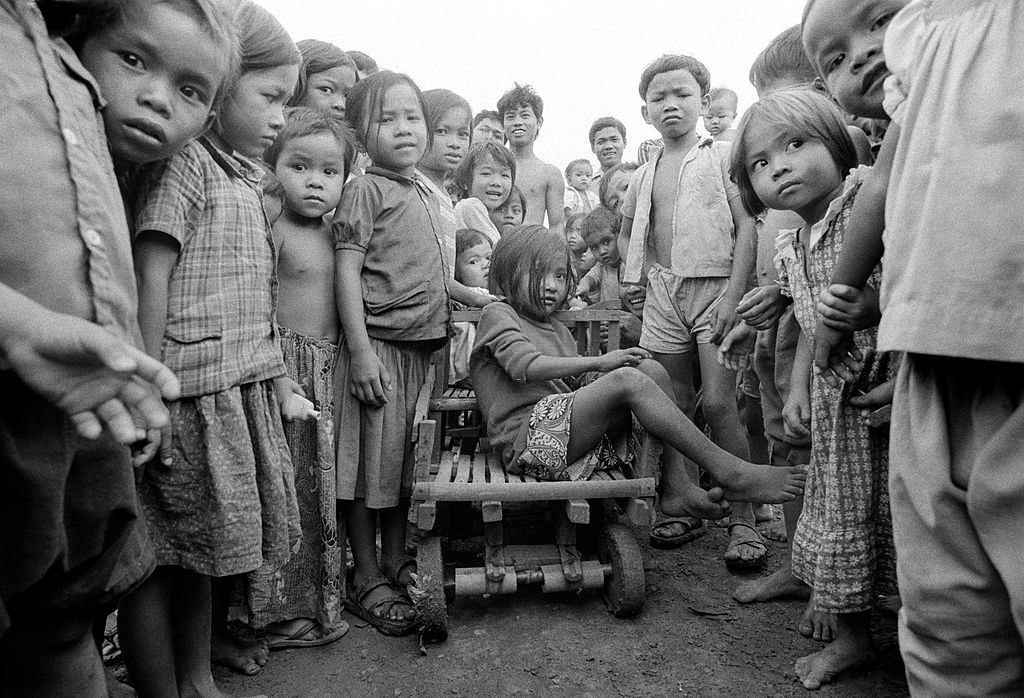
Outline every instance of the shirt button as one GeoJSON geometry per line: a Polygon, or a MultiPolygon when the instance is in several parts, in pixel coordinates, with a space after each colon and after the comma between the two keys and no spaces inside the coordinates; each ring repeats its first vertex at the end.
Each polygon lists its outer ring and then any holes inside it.
{"type": "Polygon", "coordinates": [[[71,129],[65,128],[61,130],[66,141],[69,145],[74,146],[78,145],[78,139],[75,133],[71,129]]]}
{"type": "Polygon", "coordinates": [[[102,246],[102,239],[99,233],[93,229],[88,229],[82,234],[87,244],[94,247],[98,247],[102,246]]]}

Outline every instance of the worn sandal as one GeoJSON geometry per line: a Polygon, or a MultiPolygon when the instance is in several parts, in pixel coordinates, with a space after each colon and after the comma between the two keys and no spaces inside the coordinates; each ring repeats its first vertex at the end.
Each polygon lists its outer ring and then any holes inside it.
{"type": "Polygon", "coordinates": [[[268,630],[266,637],[267,645],[271,651],[285,649],[322,646],[333,642],[345,635],[349,629],[348,623],[341,621],[338,626],[328,633],[318,622],[311,620],[307,620],[301,624],[290,634],[278,634],[268,630]]]}
{"type": "Polygon", "coordinates": [[[403,584],[399,581],[403,572],[407,570],[410,573],[417,571],[417,564],[414,557],[407,555],[402,555],[396,568],[392,567],[386,559],[382,560],[381,570],[388,581],[405,595],[408,585],[412,583],[411,576],[408,583],[403,584]]]}
{"type": "Polygon", "coordinates": [[[730,539],[724,557],[725,564],[731,568],[741,570],[752,570],[761,568],[766,563],[767,545],[753,524],[742,520],[734,520],[729,523],[728,528],[730,539]],[[740,546],[748,546],[756,551],[756,556],[751,558],[744,558],[739,555],[740,546]],[[743,538],[733,538],[733,530],[738,527],[750,530],[750,534],[743,538]]]}
{"type": "Polygon", "coordinates": [[[649,535],[649,542],[652,547],[663,549],[672,549],[677,548],[704,535],[706,531],[703,521],[699,517],[691,516],[669,516],[664,514],[659,510],[654,524],[649,535]],[[673,524],[678,524],[683,532],[673,535],[659,535],[655,532],[673,524]]]}
{"type": "MultiPolygon", "coordinates": [[[[391,636],[400,636],[412,633],[417,627],[417,619],[394,620],[377,614],[379,612],[387,614],[396,603],[411,607],[408,598],[395,591],[390,582],[382,575],[378,575],[367,580],[349,593],[345,603],[347,608],[354,614],[372,625],[383,634],[391,636]],[[381,587],[387,587],[389,594],[367,608],[363,603],[370,593],[381,587]]],[[[347,587],[352,590],[352,584],[347,587]]]]}

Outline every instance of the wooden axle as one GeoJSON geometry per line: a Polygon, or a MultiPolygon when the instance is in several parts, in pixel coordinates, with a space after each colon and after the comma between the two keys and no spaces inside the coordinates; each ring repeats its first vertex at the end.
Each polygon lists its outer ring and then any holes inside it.
{"type": "Polygon", "coordinates": [[[455,597],[478,596],[496,594],[515,594],[520,585],[540,584],[544,593],[571,591],[582,589],[600,589],[604,587],[606,577],[612,574],[611,565],[594,560],[585,560],[580,563],[582,570],[582,579],[580,583],[574,584],[566,580],[561,564],[542,565],[538,568],[516,570],[514,574],[505,574],[500,582],[493,582],[487,578],[486,569],[481,567],[455,569],[455,597]]]}

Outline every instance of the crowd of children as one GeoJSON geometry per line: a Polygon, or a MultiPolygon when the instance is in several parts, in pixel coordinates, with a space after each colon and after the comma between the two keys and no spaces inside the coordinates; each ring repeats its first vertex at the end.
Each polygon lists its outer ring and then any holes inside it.
{"type": "Polygon", "coordinates": [[[921,695],[1014,695],[1024,686],[1024,580],[1018,546],[1024,488],[1024,301],[1023,191],[1013,168],[1024,148],[1024,16],[1011,0],[808,0],[800,22],[765,46],[749,72],[759,100],[744,110],[696,57],[664,54],[639,71],[640,110],[661,138],[644,141],[629,163],[625,125],[611,115],[595,119],[588,136],[593,155],[558,167],[536,157],[545,103],[530,85],[515,85],[478,114],[450,88],[426,89],[363,54],[312,38],[294,42],[276,18],[249,0],[144,0],[83,4],[2,0],[4,132],[0,187],[0,693],[105,695],[122,689],[103,670],[95,640],[115,607],[129,680],[139,696],[218,695],[210,663],[255,675],[275,649],[323,646],[345,635],[344,608],[389,636],[412,633],[418,618],[408,592],[418,575],[406,538],[417,402],[437,350],[449,345],[451,382],[473,387],[491,444],[509,470],[545,480],[576,479],[633,463],[644,431],[664,443],[652,546],[674,549],[705,533],[706,519],[727,522],[726,566],[747,571],[765,566],[767,503],[783,502],[787,559],[777,571],[736,587],[741,604],[789,596],[807,600],[798,631],[827,644],[794,664],[803,686],[817,688],[872,657],[870,612],[880,605],[899,612],[899,638],[911,691],[921,695]],[[621,348],[585,358],[555,312],[599,303],[621,315],[621,348]],[[483,308],[478,325],[451,322],[458,308],[483,308]],[[245,640],[228,627],[229,614],[250,627],[245,640]]]}

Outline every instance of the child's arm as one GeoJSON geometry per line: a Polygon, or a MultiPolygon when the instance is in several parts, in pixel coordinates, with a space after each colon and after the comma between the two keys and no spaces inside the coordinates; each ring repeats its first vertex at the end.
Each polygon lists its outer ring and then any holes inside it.
{"type": "Polygon", "coordinates": [[[336,249],[335,258],[336,288],[338,312],[347,351],[350,357],[349,381],[352,394],[361,402],[380,407],[387,402],[385,391],[391,389],[391,379],[382,363],[372,348],[365,326],[361,277],[365,253],[350,248],[336,249]]]}
{"type": "Polygon", "coordinates": [[[489,303],[498,299],[490,294],[484,294],[469,287],[454,279],[449,279],[448,283],[449,287],[449,293],[453,301],[461,303],[467,306],[476,307],[483,307],[489,303]]]}
{"type": "MultiPolygon", "coordinates": [[[[862,289],[882,257],[883,251],[882,236],[885,225],[885,208],[887,188],[899,136],[899,128],[894,122],[889,128],[884,139],[874,168],[861,185],[852,209],[842,248],[833,273],[832,284],[862,289]]],[[[825,324],[823,318],[819,318],[815,332],[814,361],[815,369],[821,372],[830,385],[838,385],[838,379],[852,380],[860,356],[853,344],[853,333],[838,331],[825,324]]]]}
{"type": "Polygon", "coordinates": [[[530,362],[526,370],[526,381],[536,381],[575,377],[593,371],[604,373],[620,367],[637,366],[642,360],[651,358],[650,353],[638,347],[616,350],[603,355],[591,357],[561,357],[538,354],[536,358],[530,362]]]}
{"type": "Polygon", "coordinates": [[[548,227],[550,231],[559,235],[564,235],[564,220],[565,214],[563,208],[564,203],[565,185],[560,171],[552,165],[548,165],[547,169],[546,204],[548,227]]]}
{"type": "Polygon", "coordinates": [[[728,200],[733,219],[735,231],[735,237],[732,267],[726,292],[716,309],[714,325],[714,332],[711,337],[712,343],[718,344],[739,321],[737,307],[744,296],[752,278],[755,262],[755,220],[745,209],[738,195],[728,200]]]}
{"type": "Polygon", "coordinates": [[[805,334],[800,332],[791,375],[789,395],[783,410],[784,431],[790,436],[796,438],[806,438],[810,436],[809,426],[811,418],[810,395],[810,382],[812,359],[810,344],[805,334]]]}

